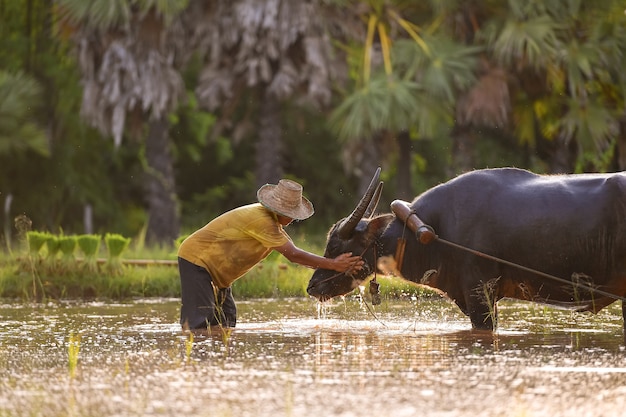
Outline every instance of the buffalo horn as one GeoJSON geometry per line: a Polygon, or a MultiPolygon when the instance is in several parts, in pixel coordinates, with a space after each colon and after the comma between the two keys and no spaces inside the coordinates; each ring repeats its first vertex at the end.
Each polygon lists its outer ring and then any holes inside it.
{"type": "Polygon", "coordinates": [[[356,226],[361,219],[368,208],[378,186],[378,182],[381,170],[380,166],[376,171],[369,185],[367,190],[354,210],[348,218],[342,222],[338,230],[339,237],[343,239],[348,239],[352,234],[356,226]]]}
{"type": "Polygon", "coordinates": [[[381,181],[378,185],[375,192],[373,197],[366,211],[363,216],[365,218],[370,218],[374,213],[376,209],[380,199],[383,187],[383,182],[381,181]]]}

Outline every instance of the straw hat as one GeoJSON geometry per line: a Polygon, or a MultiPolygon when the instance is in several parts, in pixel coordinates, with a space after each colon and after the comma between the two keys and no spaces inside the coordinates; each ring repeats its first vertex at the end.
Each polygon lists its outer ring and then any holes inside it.
{"type": "Polygon", "coordinates": [[[303,220],[313,215],[314,211],[313,205],[309,200],[302,196],[302,186],[297,182],[287,179],[281,179],[277,185],[271,184],[264,185],[258,190],[257,195],[258,201],[265,207],[281,215],[298,220],[303,220]]]}

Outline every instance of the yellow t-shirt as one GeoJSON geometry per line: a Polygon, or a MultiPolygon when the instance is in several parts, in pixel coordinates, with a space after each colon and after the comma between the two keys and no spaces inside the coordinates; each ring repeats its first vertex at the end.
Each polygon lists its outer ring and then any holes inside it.
{"type": "Polygon", "coordinates": [[[227,288],[237,279],[243,275],[271,252],[271,248],[280,246],[288,242],[290,238],[278,221],[275,214],[258,203],[254,203],[234,209],[219,216],[192,234],[183,241],[178,251],[178,256],[192,263],[206,268],[212,276],[214,284],[220,288],[227,288]]]}

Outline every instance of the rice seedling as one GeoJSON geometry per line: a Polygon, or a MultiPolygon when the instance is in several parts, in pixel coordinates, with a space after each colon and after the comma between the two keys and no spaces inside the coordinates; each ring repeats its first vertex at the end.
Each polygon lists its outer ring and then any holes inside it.
{"type": "Polygon", "coordinates": [[[189,332],[189,336],[185,341],[185,353],[186,363],[189,363],[191,356],[193,350],[194,338],[193,332],[189,332]]]}
{"type": "Polygon", "coordinates": [[[101,240],[101,236],[96,234],[85,234],[77,236],[77,242],[80,249],[83,253],[85,257],[85,269],[89,272],[97,272],[97,256],[100,248],[101,240]]]}
{"type": "Polygon", "coordinates": [[[107,266],[110,273],[115,274],[120,274],[123,270],[123,266],[121,260],[121,254],[126,250],[130,243],[131,239],[117,234],[107,233],[104,239],[108,254],[107,266]]]}
{"type": "Polygon", "coordinates": [[[491,319],[493,326],[492,325],[494,332],[498,327],[498,323],[497,302],[495,298],[495,294],[497,283],[501,277],[497,277],[499,278],[492,279],[482,284],[482,295],[484,302],[488,308],[488,311],[485,317],[485,321],[491,319]]]}
{"type": "MultiPolygon", "coordinates": [[[[46,244],[50,237],[50,234],[44,232],[28,231],[26,235],[29,251],[29,255],[25,262],[21,262],[20,268],[25,270],[32,275],[32,285],[31,289],[32,297],[38,298],[38,288],[41,289],[42,296],[45,293],[39,276],[39,272],[38,270],[41,263],[41,255],[40,255],[42,247],[46,244]]],[[[29,299],[30,295],[26,286],[24,286],[21,292],[29,299]]]]}
{"type": "Polygon", "coordinates": [[[300,267],[294,264],[286,263],[280,258],[271,257],[258,265],[233,284],[233,291],[239,297],[247,298],[266,297],[298,297],[307,296],[306,290],[311,273],[310,269],[300,267]]]}
{"type": "Polygon", "coordinates": [[[84,234],[77,237],[78,246],[83,253],[85,257],[95,258],[97,255],[100,247],[101,241],[101,236],[96,234],[84,234]]]}
{"type": "Polygon", "coordinates": [[[222,341],[225,347],[227,352],[229,351],[230,342],[232,337],[233,332],[233,328],[231,327],[224,327],[220,326],[222,341]]]}
{"type": "Polygon", "coordinates": [[[107,233],[105,236],[105,244],[108,251],[109,258],[114,259],[119,259],[122,253],[126,250],[130,243],[131,239],[118,234],[107,233]]]}
{"type": "Polygon", "coordinates": [[[70,333],[68,344],[68,366],[69,374],[70,378],[74,378],[76,370],[78,364],[80,348],[80,335],[75,335],[72,333],[70,333]]]}
{"type": "Polygon", "coordinates": [[[58,242],[59,248],[62,255],[62,260],[67,263],[68,262],[73,263],[75,259],[74,257],[77,246],[77,240],[76,236],[58,236],[58,242]]]}
{"type": "Polygon", "coordinates": [[[60,247],[59,238],[56,236],[48,233],[46,241],[47,253],[47,260],[51,261],[55,260],[57,256],[60,251],[60,247]]]}
{"type": "Polygon", "coordinates": [[[39,257],[41,250],[48,239],[49,238],[49,234],[43,232],[35,231],[28,231],[26,235],[27,237],[28,247],[30,255],[33,256],[39,257]]]}

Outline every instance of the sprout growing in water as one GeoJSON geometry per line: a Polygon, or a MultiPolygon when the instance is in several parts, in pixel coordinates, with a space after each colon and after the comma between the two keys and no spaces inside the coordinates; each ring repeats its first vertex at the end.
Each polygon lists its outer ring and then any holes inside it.
{"type": "Polygon", "coordinates": [[[114,273],[118,273],[122,271],[121,255],[126,249],[130,243],[131,239],[118,234],[107,233],[104,238],[106,247],[108,252],[108,265],[110,272],[114,273]]]}
{"type": "Polygon", "coordinates": [[[59,236],[58,239],[58,245],[61,252],[64,260],[73,260],[76,247],[77,247],[77,240],[75,236],[59,236]]]}
{"type": "Polygon", "coordinates": [[[101,236],[96,234],[86,234],[77,236],[77,242],[80,249],[85,256],[85,264],[87,269],[92,272],[96,272],[97,268],[97,255],[100,247],[101,241],[101,236]]]}
{"type": "Polygon", "coordinates": [[[194,338],[193,332],[189,332],[189,336],[185,341],[185,348],[186,360],[187,364],[190,360],[191,356],[193,350],[194,338]]]}
{"type": "Polygon", "coordinates": [[[26,235],[28,244],[29,251],[32,256],[38,256],[43,246],[46,242],[49,237],[49,234],[43,232],[35,231],[28,231],[26,235]]]}
{"type": "Polygon", "coordinates": [[[48,234],[48,238],[46,240],[46,244],[48,252],[47,257],[47,258],[51,260],[55,259],[60,250],[59,238],[57,236],[50,234],[48,234]]]}
{"type": "Polygon", "coordinates": [[[68,345],[68,367],[70,378],[72,378],[75,376],[75,372],[78,364],[78,360],[80,348],[80,335],[75,335],[72,333],[70,333],[68,345]]]}

